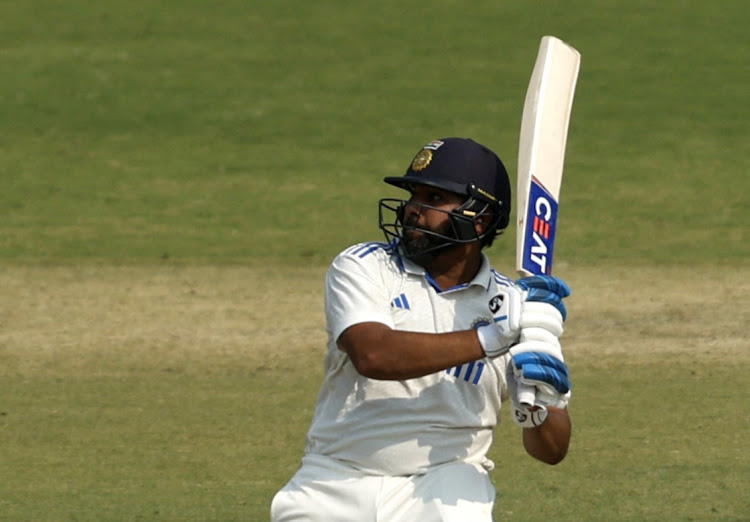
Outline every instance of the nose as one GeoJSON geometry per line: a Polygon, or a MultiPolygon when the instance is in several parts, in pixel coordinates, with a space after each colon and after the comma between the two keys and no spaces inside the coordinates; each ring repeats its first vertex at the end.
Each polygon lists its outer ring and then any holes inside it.
{"type": "Polygon", "coordinates": [[[415,220],[421,215],[422,205],[409,201],[404,204],[402,208],[402,215],[405,221],[410,218],[415,220]]]}
{"type": "Polygon", "coordinates": [[[422,211],[422,207],[419,203],[415,203],[412,201],[408,201],[404,204],[404,208],[403,212],[405,217],[413,216],[418,218],[422,211]]]}

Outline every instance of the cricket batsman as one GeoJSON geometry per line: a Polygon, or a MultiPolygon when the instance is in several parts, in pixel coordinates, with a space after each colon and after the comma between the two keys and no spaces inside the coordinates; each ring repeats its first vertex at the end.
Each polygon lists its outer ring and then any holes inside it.
{"type": "MultiPolygon", "coordinates": [[[[451,137],[431,141],[420,148],[403,176],[385,178],[385,182],[407,191],[404,199],[382,199],[379,203],[379,224],[386,241],[360,243],[344,250],[333,261],[326,275],[325,308],[328,342],[323,379],[300,468],[271,501],[271,519],[275,522],[368,522],[491,521],[496,494],[489,472],[495,466],[486,455],[493,441],[493,431],[505,409],[520,428],[520,439],[529,456],[552,465],[565,458],[572,432],[568,408],[571,385],[560,342],[566,311],[563,300],[571,292],[562,280],[544,275],[512,280],[494,269],[484,252],[510,223],[511,191],[507,171],[495,152],[470,139],[451,137]],[[534,388],[533,403],[523,401],[517,389],[534,388]]],[[[502,470],[494,472],[502,482],[502,470]]]]}

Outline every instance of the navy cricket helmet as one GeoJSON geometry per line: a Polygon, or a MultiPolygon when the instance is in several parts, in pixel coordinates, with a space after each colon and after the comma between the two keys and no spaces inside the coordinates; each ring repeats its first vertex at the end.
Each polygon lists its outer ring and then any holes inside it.
{"type": "MultiPolygon", "coordinates": [[[[423,146],[414,158],[403,176],[383,178],[385,182],[412,192],[415,185],[428,185],[466,196],[466,202],[450,213],[454,231],[448,236],[442,236],[445,248],[451,244],[481,240],[484,247],[488,246],[509,224],[511,205],[511,188],[508,173],[500,158],[488,148],[470,139],[455,137],[448,137],[430,142],[423,146]],[[478,236],[474,226],[475,220],[481,216],[490,217],[485,232],[478,236]]],[[[406,201],[386,198],[380,201],[380,226],[389,241],[395,238],[403,239],[404,225],[401,221],[406,201]],[[384,219],[389,210],[395,212],[395,220],[384,219]]]]}

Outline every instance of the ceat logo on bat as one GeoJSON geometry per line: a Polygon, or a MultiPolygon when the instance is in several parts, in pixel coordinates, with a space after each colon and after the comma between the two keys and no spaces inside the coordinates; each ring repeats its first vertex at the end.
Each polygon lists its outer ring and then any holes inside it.
{"type": "Polygon", "coordinates": [[[523,268],[533,274],[551,274],[558,205],[557,201],[550,195],[538,179],[532,176],[525,226],[525,236],[523,258],[523,268]]]}

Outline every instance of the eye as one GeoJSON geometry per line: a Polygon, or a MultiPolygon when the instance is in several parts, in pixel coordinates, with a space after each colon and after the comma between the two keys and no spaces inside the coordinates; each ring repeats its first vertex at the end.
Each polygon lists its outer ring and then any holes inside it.
{"type": "Polygon", "coordinates": [[[443,195],[439,192],[435,191],[431,191],[427,196],[427,201],[431,204],[435,206],[436,206],[444,201],[444,199],[443,195]]]}

